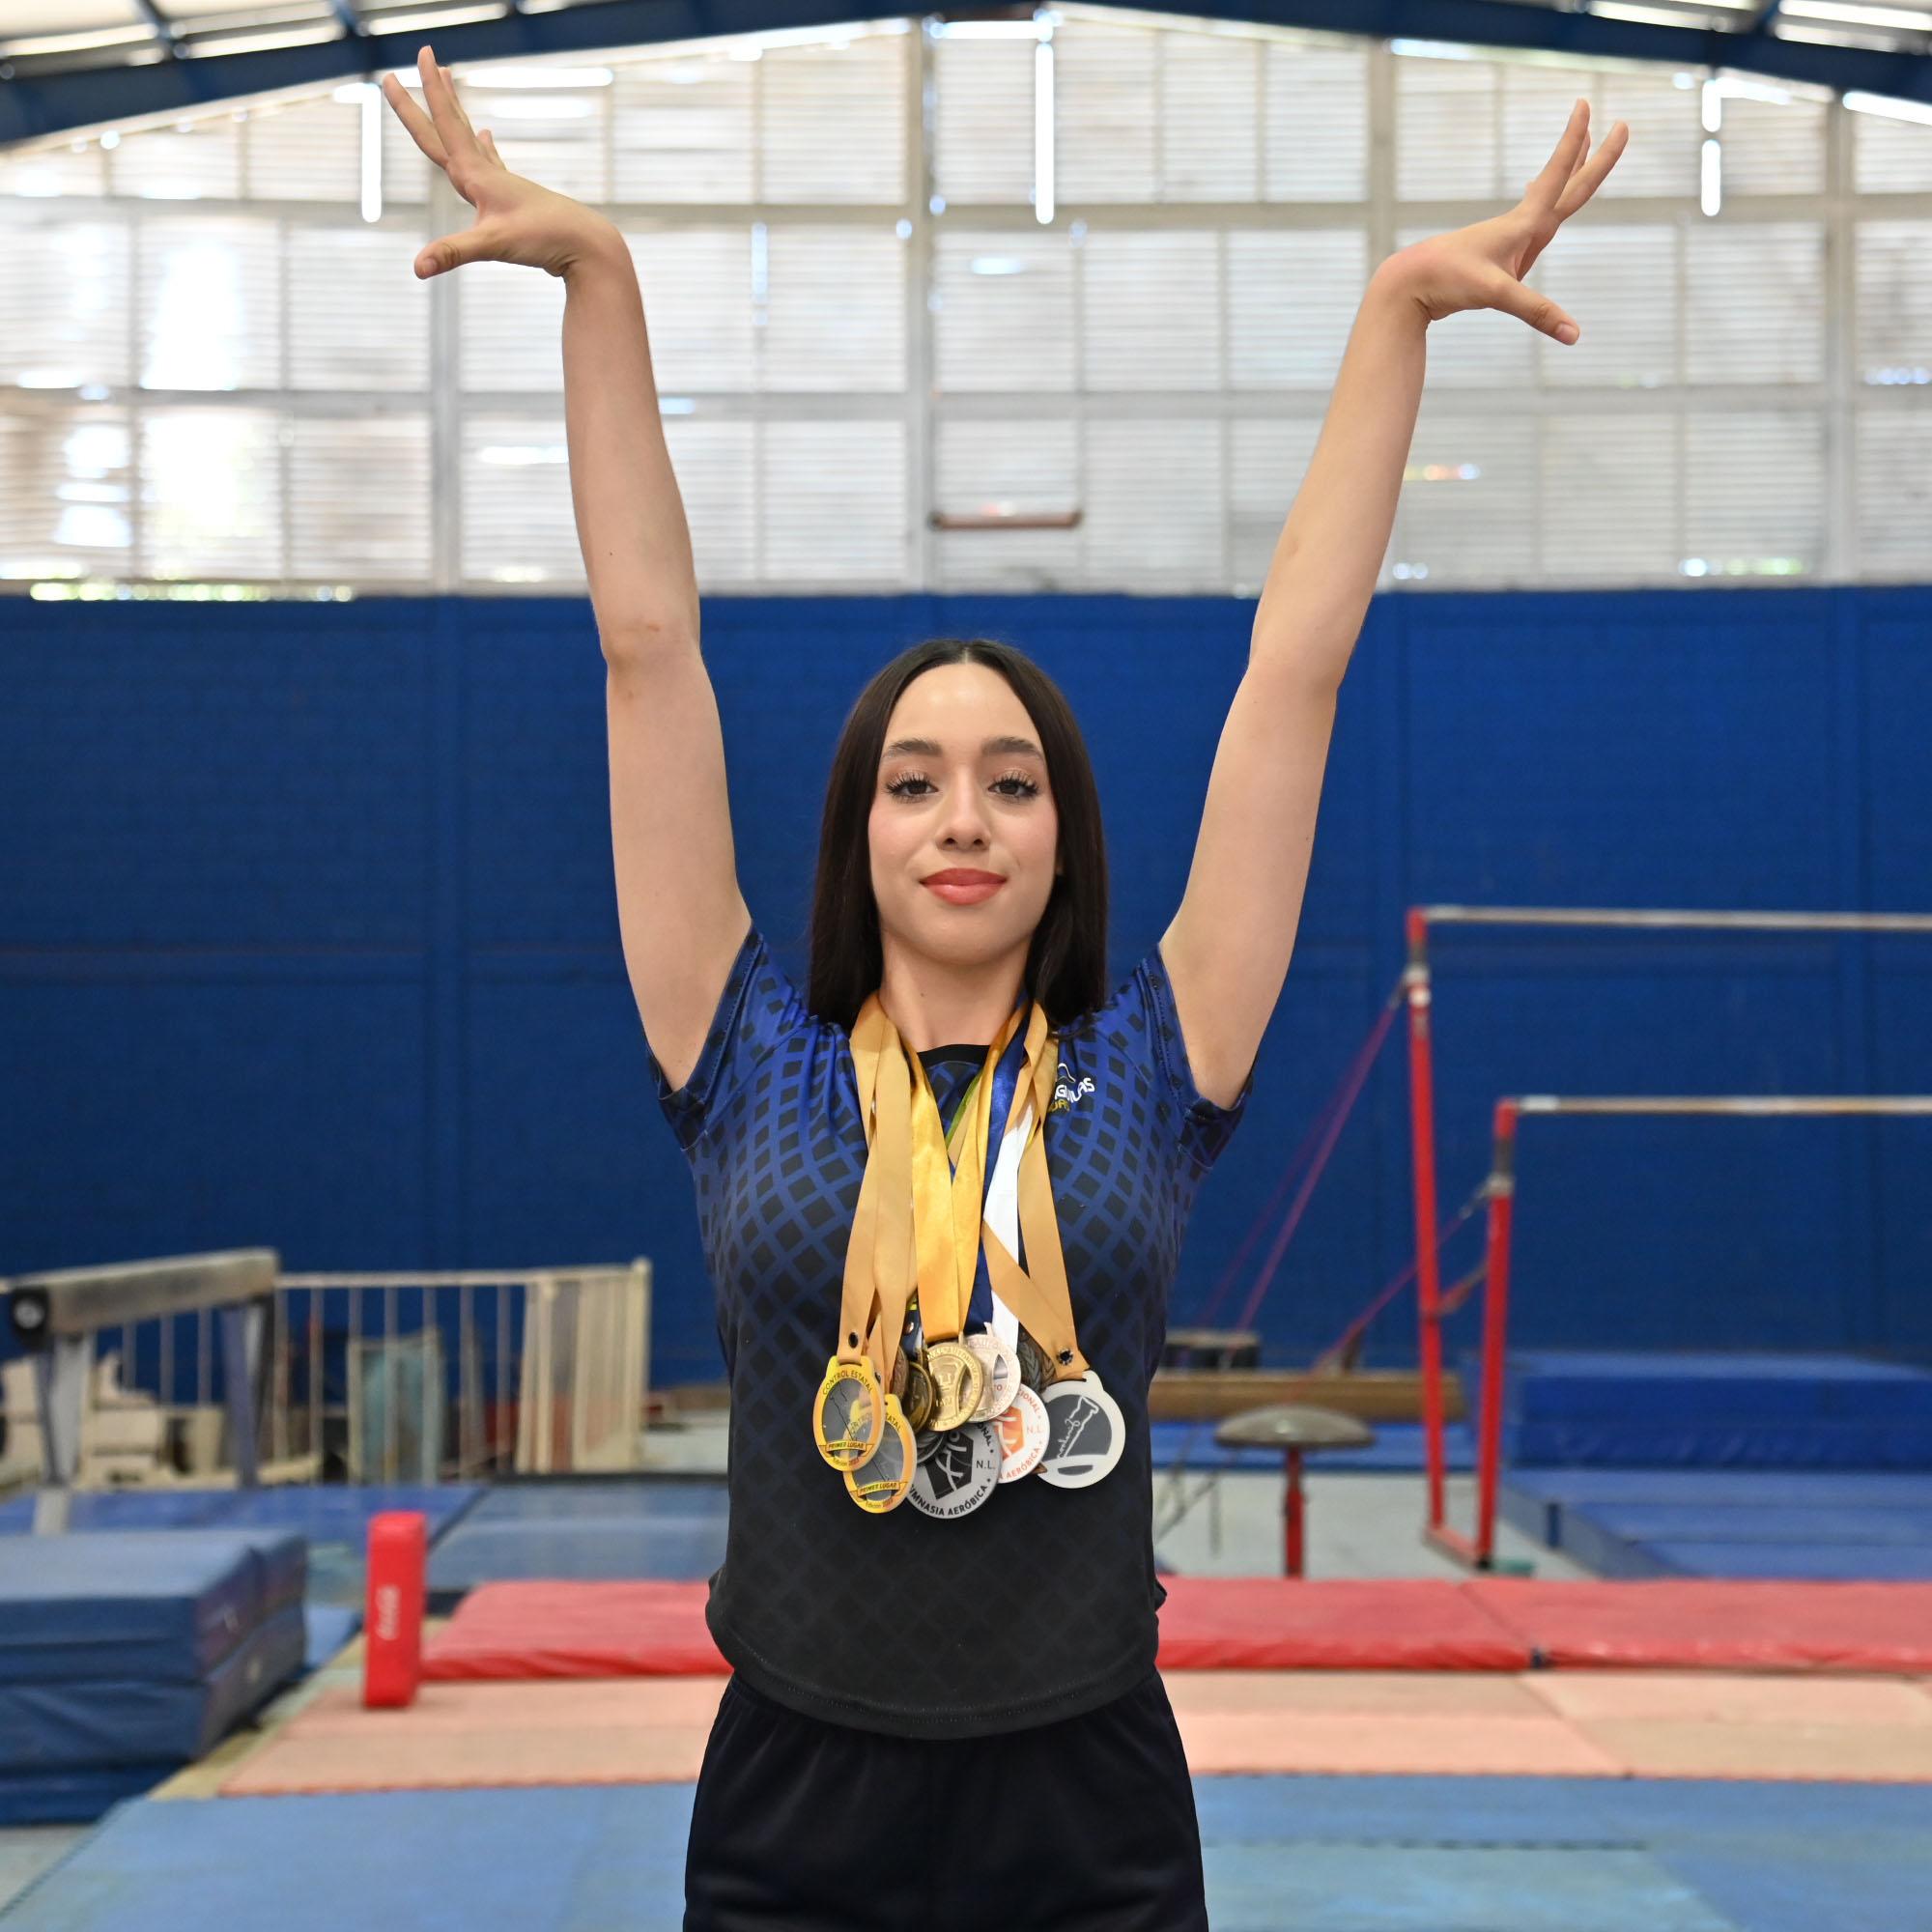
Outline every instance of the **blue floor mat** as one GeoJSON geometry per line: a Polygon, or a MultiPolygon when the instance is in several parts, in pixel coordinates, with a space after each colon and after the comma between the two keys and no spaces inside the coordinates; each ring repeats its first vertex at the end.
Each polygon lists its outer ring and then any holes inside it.
{"type": "MultiPolygon", "coordinates": [[[[1924,1787],[1492,1777],[1232,1777],[1196,1780],[1210,1916],[1216,1932],[1921,1932],[1932,1892],[1932,1844],[1924,1787]]],[[[660,1785],[133,1803],[120,1809],[0,1918],[4,1932],[124,1932],[135,1912],[143,1932],[194,1932],[272,1921],[278,1932],[335,1932],[361,1923],[404,1924],[418,1932],[515,1925],[522,1932],[678,1932],[692,1786],[660,1785]]]]}
{"type": "MultiPolygon", "coordinates": [[[[1213,1421],[1158,1421],[1149,1425],[1153,1467],[1168,1467],[1182,1462],[1186,1466],[1283,1471],[1283,1452],[1264,1449],[1224,1449],[1215,1444],[1213,1421]]],[[[1310,1473],[1345,1471],[1422,1471],[1426,1467],[1423,1425],[1416,1423],[1374,1423],[1375,1444],[1360,1450],[1324,1450],[1304,1458],[1304,1470],[1310,1473]]],[[[1451,1424],[1444,1430],[1445,1468],[1463,1473],[1475,1467],[1474,1439],[1466,1424],[1451,1424]]]]}
{"type": "Polygon", "coordinates": [[[444,1610],[480,1583],[504,1580],[703,1579],[724,1563],[727,1492],[723,1478],[696,1481],[645,1478],[623,1481],[511,1484],[492,1491],[431,1553],[427,1584],[431,1608],[444,1610]]]}
{"type": "MultiPolygon", "coordinates": [[[[190,1527],[285,1529],[301,1532],[313,1542],[363,1543],[370,1516],[388,1510],[419,1510],[426,1515],[432,1539],[443,1531],[485,1492],[478,1485],[399,1486],[289,1485],[253,1489],[165,1489],[78,1492],[71,1498],[71,1528],[77,1531],[190,1527]]],[[[30,1533],[34,1499],[25,1495],[0,1506],[0,1533],[30,1533]]]]}
{"type": "Polygon", "coordinates": [[[1633,1580],[1683,1576],[1752,1579],[1918,1580],[1932,1578],[1932,1474],[1887,1472],[1621,1470],[1512,1470],[1501,1487],[1500,1515],[1513,1526],[1605,1578],[1633,1580]]]}

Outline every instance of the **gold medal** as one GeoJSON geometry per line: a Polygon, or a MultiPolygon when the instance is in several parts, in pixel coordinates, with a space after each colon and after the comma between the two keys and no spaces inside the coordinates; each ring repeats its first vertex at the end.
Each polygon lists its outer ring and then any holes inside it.
{"type": "Polygon", "coordinates": [[[883,1514],[898,1506],[909,1492],[917,1465],[914,1436],[895,1395],[887,1394],[883,1421],[875,1452],[865,1464],[863,1473],[847,1468],[843,1481],[853,1501],[867,1513],[883,1514]]]}
{"type": "Polygon", "coordinates": [[[928,1426],[943,1432],[957,1428],[971,1419],[984,1393],[986,1365],[958,1339],[929,1343],[926,1351],[928,1372],[934,1388],[934,1413],[928,1426]]]}
{"type": "Polygon", "coordinates": [[[869,1361],[845,1362],[835,1355],[830,1360],[813,1407],[814,1441],[822,1458],[832,1466],[848,1473],[867,1464],[880,1448],[890,1398],[883,1398],[869,1361]]]}

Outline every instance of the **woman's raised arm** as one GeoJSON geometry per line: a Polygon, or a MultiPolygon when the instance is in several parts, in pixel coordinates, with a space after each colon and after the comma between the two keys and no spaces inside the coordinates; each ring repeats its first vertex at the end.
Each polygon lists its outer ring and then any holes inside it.
{"type": "Polygon", "coordinates": [[[694,1068],[727,972],[751,920],[737,883],[720,718],[698,647],[698,600],[687,522],[665,442],[636,270],[620,232],[597,212],[506,170],[488,130],[473,131],[450,79],[425,45],[417,59],[428,116],[394,76],[384,76],[384,93],[418,146],[478,213],[470,228],[428,244],[415,261],[423,279],[474,260],[498,260],[541,268],[566,283],[562,338],[569,469],[577,525],[605,661],[613,856],[623,955],[648,1042],[668,1079],[682,1085],[694,1068]]]}

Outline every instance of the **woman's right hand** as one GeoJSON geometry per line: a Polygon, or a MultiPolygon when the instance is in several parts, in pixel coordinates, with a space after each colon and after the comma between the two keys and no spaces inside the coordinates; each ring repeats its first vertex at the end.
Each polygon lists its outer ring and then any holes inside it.
{"type": "Polygon", "coordinates": [[[394,74],[383,76],[383,93],[423,153],[443,172],[461,196],[478,211],[472,226],[428,244],[415,259],[416,275],[424,280],[469,261],[497,260],[540,268],[560,278],[589,248],[607,242],[618,233],[609,220],[582,203],[510,172],[497,156],[490,130],[473,130],[451,80],[427,44],[419,52],[418,72],[430,112],[427,116],[394,74]]]}

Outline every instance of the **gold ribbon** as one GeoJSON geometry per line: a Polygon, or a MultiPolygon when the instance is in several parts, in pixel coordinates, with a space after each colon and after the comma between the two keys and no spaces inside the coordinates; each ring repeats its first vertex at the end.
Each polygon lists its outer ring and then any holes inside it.
{"type": "Polygon", "coordinates": [[[909,1052],[875,991],[864,1004],[849,1036],[869,1151],[847,1251],[838,1339],[839,1360],[869,1359],[882,1388],[888,1385],[913,1286],[914,1254],[922,1326],[927,1344],[959,1336],[969,1312],[978,1254],[984,1243],[991,1285],[1047,1353],[1057,1378],[1084,1374],[1088,1365],[1078,1348],[1041,1130],[1058,1075],[1057,1041],[1037,1002],[1009,1015],[991,1043],[969,1105],[955,1118],[950,1148],[930,1081],[917,1054],[909,1052]],[[1005,1134],[1030,1114],[1018,1182],[1020,1224],[1032,1270],[1025,1271],[982,1220],[993,1077],[1003,1053],[1023,1023],[1027,1037],[1005,1134]]]}

